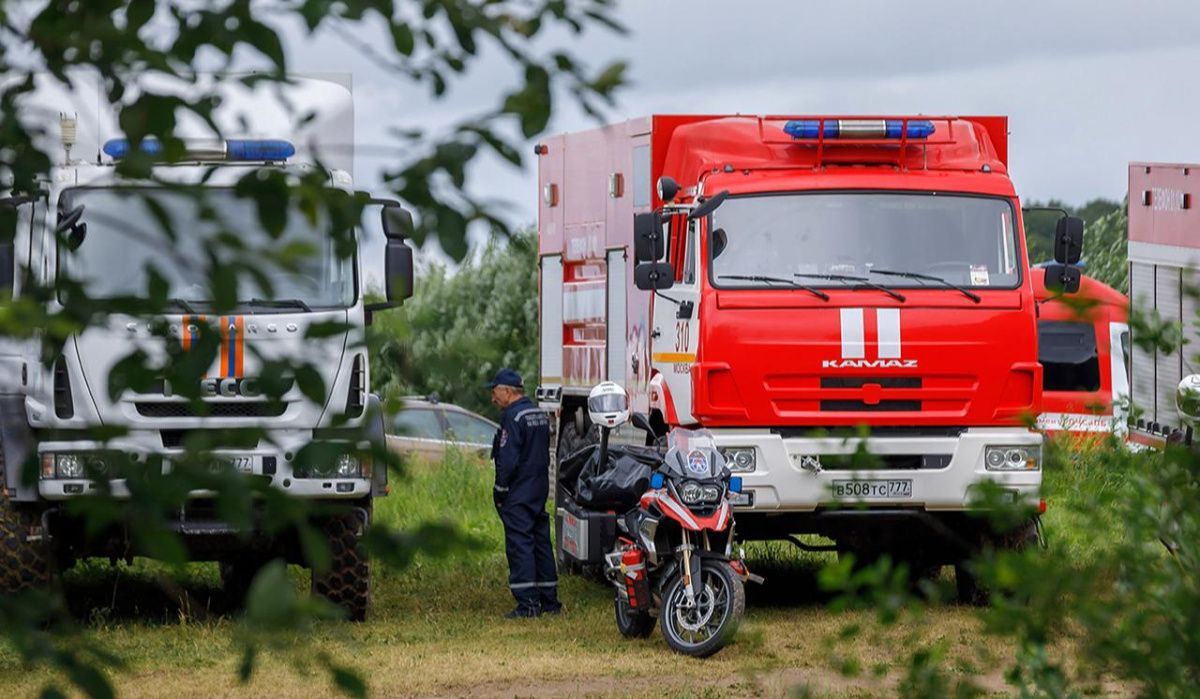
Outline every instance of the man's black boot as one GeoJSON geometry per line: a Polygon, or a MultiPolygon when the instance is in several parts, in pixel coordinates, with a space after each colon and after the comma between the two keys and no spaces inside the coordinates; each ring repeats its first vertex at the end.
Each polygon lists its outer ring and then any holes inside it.
{"type": "Polygon", "coordinates": [[[539,608],[522,605],[519,605],[504,616],[509,619],[530,618],[536,618],[540,613],[539,608]]]}

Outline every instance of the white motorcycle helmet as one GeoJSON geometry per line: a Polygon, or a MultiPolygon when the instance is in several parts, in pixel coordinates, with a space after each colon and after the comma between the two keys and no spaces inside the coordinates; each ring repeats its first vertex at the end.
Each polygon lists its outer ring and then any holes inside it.
{"type": "Polygon", "coordinates": [[[622,386],[614,382],[605,381],[597,385],[591,390],[588,400],[588,411],[592,423],[603,427],[614,428],[628,421],[631,414],[628,395],[622,386]]]}

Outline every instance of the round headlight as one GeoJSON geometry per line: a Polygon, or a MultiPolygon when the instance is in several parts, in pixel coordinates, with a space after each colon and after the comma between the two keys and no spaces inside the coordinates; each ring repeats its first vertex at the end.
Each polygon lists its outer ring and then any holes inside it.
{"type": "Polygon", "coordinates": [[[754,462],[752,453],[748,451],[740,451],[735,453],[733,460],[737,468],[744,470],[749,469],[754,465],[754,462]]]}
{"type": "Polygon", "coordinates": [[[84,473],[84,460],[80,455],[74,454],[64,454],[58,456],[56,465],[57,473],[60,478],[69,478],[73,479],[83,477],[84,473]]]}
{"type": "Polygon", "coordinates": [[[1007,453],[1007,460],[1011,466],[1023,466],[1026,459],[1024,451],[1019,449],[1010,449],[1007,453]]]}
{"type": "Polygon", "coordinates": [[[338,459],[336,466],[336,475],[340,477],[357,477],[360,473],[360,463],[358,458],[351,454],[343,454],[338,459]]]}
{"type": "Polygon", "coordinates": [[[702,488],[703,494],[703,500],[706,502],[714,502],[720,499],[721,493],[721,488],[714,486],[706,486],[702,488]]]}
{"type": "Polygon", "coordinates": [[[679,489],[679,493],[682,500],[688,504],[693,504],[700,501],[704,496],[703,490],[700,485],[694,482],[688,481],[683,484],[679,489]]]}
{"type": "Polygon", "coordinates": [[[998,449],[988,449],[986,456],[987,465],[994,468],[998,468],[1003,465],[1006,457],[1004,452],[998,449]]]}

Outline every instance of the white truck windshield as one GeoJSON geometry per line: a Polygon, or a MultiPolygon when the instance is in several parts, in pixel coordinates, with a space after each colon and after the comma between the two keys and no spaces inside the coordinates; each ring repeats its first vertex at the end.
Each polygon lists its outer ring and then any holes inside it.
{"type": "Polygon", "coordinates": [[[947,288],[936,280],[962,287],[987,288],[1014,288],[1019,284],[1021,266],[1012,205],[1005,199],[974,196],[859,192],[732,197],[714,212],[710,247],[711,279],[716,287],[787,288],[778,281],[788,280],[812,287],[834,288],[867,281],[889,287],[947,288]]]}
{"type": "Polygon", "coordinates": [[[264,280],[254,282],[239,274],[238,305],[255,307],[260,312],[344,308],[355,303],[357,290],[353,257],[338,256],[327,220],[312,221],[298,210],[289,211],[282,234],[274,239],[261,225],[256,200],[237,196],[231,189],[206,188],[202,198],[195,193],[145,188],[78,188],[65,191],[60,209],[67,211],[83,205],[81,220],[87,227],[77,248],[60,250],[60,265],[85,288],[91,299],[145,296],[150,268],[156,271],[169,284],[167,298],[202,308],[211,301],[209,276],[213,264],[246,263],[247,259],[265,254],[271,257],[254,267],[264,280]],[[213,246],[218,237],[245,246],[241,254],[224,243],[213,246]],[[164,222],[168,222],[174,238],[173,242],[164,231],[164,222]]]}

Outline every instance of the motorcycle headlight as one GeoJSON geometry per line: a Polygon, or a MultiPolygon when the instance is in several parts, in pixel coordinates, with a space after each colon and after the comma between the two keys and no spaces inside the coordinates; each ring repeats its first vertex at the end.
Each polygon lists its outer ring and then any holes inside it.
{"type": "Polygon", "coordinates": [[[1041,451],[1040,446],[988,446],[985,451],[985,466],[988,471],[1028,471],[1040,469],[1041,451]]]}
{"type": "Polygon", "coordinates": [[[709,503],[718,501],[721,496],[721,488],[717,486],[702,486],[702,498],[704,502],[709,503]]]}
{"type": "Polygon", "coordinates": [[[686,481],[678,490],[680,497],[685,504],[695,504],[701,501],[704,497],[703,489],[698,483],[691,481],[686,481]]]}

